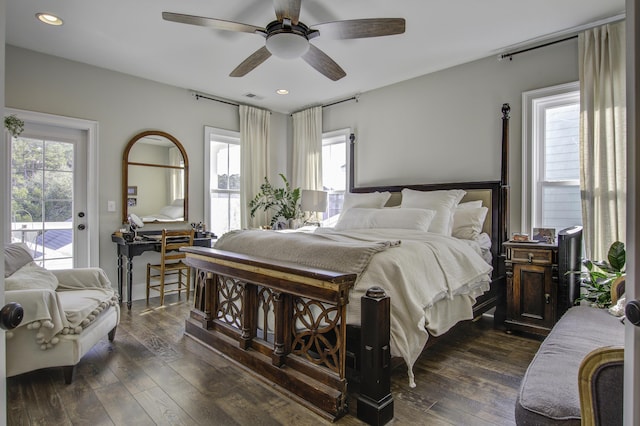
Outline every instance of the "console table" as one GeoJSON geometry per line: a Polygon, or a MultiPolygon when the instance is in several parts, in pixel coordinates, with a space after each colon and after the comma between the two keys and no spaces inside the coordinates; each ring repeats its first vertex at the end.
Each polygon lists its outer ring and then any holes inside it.
{"type": "MultiPolygon", "coordinates": [[[[156,230],[152,231],[139,231],[135,240],[129,242],[119,234],[112,234],[112,241],[116,243],[117,253],[117,270],[119,301],[122,302],[124,276],[124,265],[126,261],[127,304],[128,309],[131,309],[132,299],[133,257],[138,256],[147,251],[152,251],[161,252],[160,242],[157,236],[162,234],[162,230],[156,230]]],[[[211,247],[213,241],[218,238],[215,234],[207,232],[196,232],[194,240],[194,246],[211,247]]]]}

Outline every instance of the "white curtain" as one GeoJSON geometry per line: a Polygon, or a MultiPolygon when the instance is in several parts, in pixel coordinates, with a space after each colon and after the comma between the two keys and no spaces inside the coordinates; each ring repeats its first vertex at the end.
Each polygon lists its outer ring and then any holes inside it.
{"type": "Polygon", "coordinates": [[[260,190],[260,186],[268,175],[268,154],[270,126],[270,111],[244,105],[240,105],[239,110],[240,118],[241,174],[241,189],[240,193],[241,213],[241,228],[254,227],[268,224],[266,213],[257,212],[255,218],[251,218],[248,204],[260,190]]]}
{"type": "Polygon", "coordinates": [[[293,114],[293,176],[291,181],[294,188],[298,187],[302,189],[322,190],[322,106],[317,106],[293,114]]]}
{"type": "Polygon", "coordinates": [[[626,114],[625,79],[625,32],[624,21],[595,28],[579,34],[579,62],[581,117],[580,146],[581,164],[580,169],[583,218],[586,257],[595,260],[606,260],[609,246],[616,241],[625,241],[626,225],[626,114]]]}
{"type": "MultiPolygon", "coordinates": [[[[184,180],[184,169],[175,169],[168,169],[169,177],[169,198],[167,204],[171,204],[176,200],[184,199],[184,190],[183,186],[184,180]]],[[[175,147],[171,147],[169,150],[169,165],[177,167],[184,167],[182,155],[179,149],[175,147]]]]}

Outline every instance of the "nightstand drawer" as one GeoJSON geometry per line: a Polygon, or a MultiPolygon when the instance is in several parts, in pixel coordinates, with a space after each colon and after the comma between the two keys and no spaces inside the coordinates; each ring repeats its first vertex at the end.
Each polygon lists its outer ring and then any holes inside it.
{"type": "Polygon", "coordinates": [[[552,264],[552,251],[547,249],[518,248],[513,247],[511,250],[511,260],[514,262],[521,262],[537,264],[552,264]]]}

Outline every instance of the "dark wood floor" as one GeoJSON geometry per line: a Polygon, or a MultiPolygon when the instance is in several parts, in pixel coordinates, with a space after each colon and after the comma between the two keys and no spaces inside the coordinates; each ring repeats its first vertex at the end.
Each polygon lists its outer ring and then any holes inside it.
{"type": "MultiPolygon", "coordinates": [[[[86,355],[78,366],[75,382],[65,386],[61,369],[47,369],[7,379],[8,425],[157,425],[307,425],[330,424],[322,418],[292,401],[220,355],[209,350],[183,334],[184,322],[190,305],[169,296],[165,308],[158,308],[156,298],[148,307],[144,301],[135,301],[131,311],[123,310],[115,341],[111,343],[105,338],[86,355]]],[[[521,378],[540,343],[538,340],[494,330],[490,319],[462,324],[425,351],[415,367],[417,387],[409,389],[405,366],[393,371],[392,386],[396,416],[390,424],[459,425],[514,425],[514,403],[521,378]]],[[[362,425],[355,415],[355,404],[351,404],[351,413],[338,421],[339,425],[362,425]]]]}

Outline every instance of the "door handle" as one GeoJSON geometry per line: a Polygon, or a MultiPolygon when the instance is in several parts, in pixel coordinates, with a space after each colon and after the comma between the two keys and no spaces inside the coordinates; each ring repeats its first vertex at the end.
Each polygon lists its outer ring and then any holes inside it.
{"type": "Polygon", "coordinates": [[[625,310],[625,315],[628,320],[634,325],[640,327],[640,300],[629,301],[626,305],[625,310]]]}
{"type": "Polygon", "coordinates": [[[21,305],[14,302],[12,302],[5,305],[0,311],[0,328],[6,330],[10,330],[16,328],[20,324],[22,320],[24,315],[24,311],[21,305]]]}

